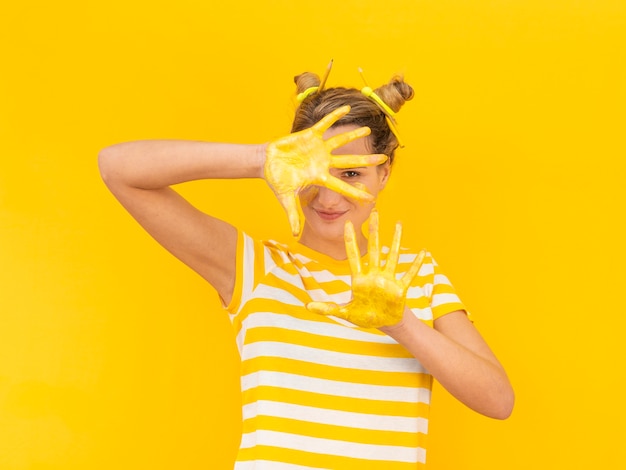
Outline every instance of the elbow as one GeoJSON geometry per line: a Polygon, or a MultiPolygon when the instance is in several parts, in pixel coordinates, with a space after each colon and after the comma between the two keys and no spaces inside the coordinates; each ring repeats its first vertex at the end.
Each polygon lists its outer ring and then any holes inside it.
{"type": "Polygon", "coordinates": [[[515,393],[509,381],[505,378],[496,384],[492,384],[490,387],[484,388],[475,396],[475,400],[465,402],[471,409],[487,417],[499,420],[504,420],[510,417],[513,411],[515,402],[515,393]]]}
{"type": "Polygon", "coordinates": [[[515,394],[510,384],[506,389],[497,394],[492,403],[492,407],[489,413],[485,413],[488,416],[495,419],[504,420],[510,417],[513,411],[515,402],[515,394]]]}
{"type": "Polygon", "coordinates": [[[102,179],[108,187],[114,178],[115,173],[116,163],[119,159],[118,153],[115,149],[115,146],[111,146],[102,149],[98,154],[98,168],[102,179]]]}
{"type": "Polygon", "coordinates": [[[98,154],[98,167],[101,177],[106,184],[110,171],[110,151],[108,147],[101,150],[98,154]]]}

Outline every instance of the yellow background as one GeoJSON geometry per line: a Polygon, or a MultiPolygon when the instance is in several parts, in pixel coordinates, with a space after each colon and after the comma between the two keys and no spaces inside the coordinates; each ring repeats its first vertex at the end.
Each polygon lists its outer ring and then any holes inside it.
{"type": "MultiPolygon", "coordinates": [[[[35,2],[5,4],[0,13],[0,458],[1,470],[146,469],[229,469],[239,438],[238,358],[227,319],[210,287],[148,238],[113,199],[100,180],[96,164],[98,149],[119,141],[149,138],[179,138],[257,143],[287,133],[294,106],[292,76],[307,69],[322,72],[330,58],[336,59],[330,85],[360,85],[357,67],[363,67],[370,83],[377,86],[401,71],[418,92],[399,114],[400,128],[407,144],[379,204],[385,239],[399,218],[405,224],[405,244],[431,249],[474,314],[477,325],[506,366],[518,395],[514,415],[504,423],[484,418],[462,407],[437,385],[433,401],[429,459],[430,469],[616,469],[625,461],[624,432],[624,222],[626,71],[626,3],[622,0],[388,0],[251,1],[213,2],[207,0],[75,2],[35,2]]],[[[286,218],[263,181],[192,183],[180,189],[198,205],[258,236],[288,237],[286,218]]]]}

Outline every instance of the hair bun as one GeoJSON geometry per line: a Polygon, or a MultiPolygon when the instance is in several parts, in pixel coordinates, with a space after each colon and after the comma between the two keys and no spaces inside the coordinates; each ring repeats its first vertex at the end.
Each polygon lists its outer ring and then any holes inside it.
{"type": "Polygon", "coordinates": [[[296,85],[296,94],[302,93],[309,88],[319,86],[321,82],[320,78],[317,74],[310,72],[305,72],[301,74],[294,77],[294,82],[296,85]]]}
{"type": "Polygon", "coordinates": [[[402,76],[396,74],[390,81],[390,82],[374,90],[377,95],[395,112],[399,111],[406,101],[411,100],[414,96],[414,90],[409,84],[405,82],[402,76]]]}

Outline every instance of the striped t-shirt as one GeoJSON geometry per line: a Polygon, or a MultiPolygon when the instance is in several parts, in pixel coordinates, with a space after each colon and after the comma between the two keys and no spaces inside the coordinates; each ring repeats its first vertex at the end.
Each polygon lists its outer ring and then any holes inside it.
{"type": "MultiPolygon", "coordinates": [[[[228,307],[241,357],[241,383],[243,407],[243,430],[235,470],[360,469],[411,470],[425,462],[425,447],[432,377],[407,350],[378,329],[360,328],[342,319],[310,313],[304,306],[310,301],[331,301],[342,305],[351,299],[351,278],[349,262],[336,260],[297,243],[288,246],[271,241],[256,241],[240,231],[238,243],[236,283],[232,300],[228,307]]],[[[432,326],[434,319],[451,312],[465,309],[447,278],[441,273],[429,253],[408,291],[406,304],[419,319],[432,326]]],[[[403,250],[396,269],[398,278],[408,269],[416,254],[403,250]]],[[[383,247],[381,260],[385,259],[388,249],[383,247]]]]}

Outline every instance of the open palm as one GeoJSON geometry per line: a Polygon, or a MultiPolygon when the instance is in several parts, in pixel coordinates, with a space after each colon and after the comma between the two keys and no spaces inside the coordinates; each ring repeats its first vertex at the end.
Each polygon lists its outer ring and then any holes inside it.
{"type": "Polygon", "coordinates": [[[288,215],[290,225],[294,236],[299,235],[302,227],[300,206],[298,195],[306,186],[315,185],[324,186],[345,196],[370,203],[374,198],[371,194],[331,175],[330,168],[349,168],[378,165],[386,160],[387,156],[378,154],[368,155],[331,155],[332,151],[352,141],[368,135],[371,129],[363,127],[324,140],[323,135],[331,126],[350,111],[350,106],[344,106],[327,115],[312,127],[275,140],[267,145],[264,177],[288,215]]]}
{"type": "Polygon", "coordinates": [[[354,227],[350,221],[346,222],[344,237],[347,255],[350,263],[352,274],[352,299],[348,304],[341,306],[334,303],[320,302],[310,302],[306,308],[313,312],[326,315],[332,315],[346,320],[356,325],[367,328],[377,328],[393,325],[401,321],[403,316],[406,294],[409,285],[419,270],[425,255],[424,251],[420,252],[413,262],[409,269],[400,279],[396,279],[395,271],[398,263],[401,237],[401,224],[397,224],[391,249],[384,267],[380,267],[380,251],[378,231],[378,215],[376,211],[371,213],[368,246],[369,262],[365,268],[361,265],[360,255],[356,241],[354,227]]]}

